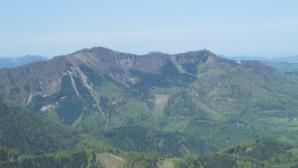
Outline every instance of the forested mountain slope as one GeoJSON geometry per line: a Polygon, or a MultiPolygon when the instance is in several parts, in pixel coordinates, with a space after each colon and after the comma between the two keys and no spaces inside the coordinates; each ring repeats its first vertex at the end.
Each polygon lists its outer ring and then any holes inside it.
{"type": "Polygon", "coordinates": [[[25,105],[31,110],[58,123],[63,124],[105,140],[125,151],[152,152],[179,156],[192,153],[201,154],[217,151],[229,146],[262,137],[283,135],[293,140],[297,140],[298,111],[298,80],[293,75],[286,75],[257,61],[246,61],[239,63],[222,58],[207,50],[195,51],[172,55],[163,53],[155,52],[144,55],[138,55],[119,52],[100,47],[85,49],[68,55],[56,57],[47,61],[39,62],[12,69],[0,70],[0,86],[1,90],[0,99],[7,102],[13,101],[25,105]]]}

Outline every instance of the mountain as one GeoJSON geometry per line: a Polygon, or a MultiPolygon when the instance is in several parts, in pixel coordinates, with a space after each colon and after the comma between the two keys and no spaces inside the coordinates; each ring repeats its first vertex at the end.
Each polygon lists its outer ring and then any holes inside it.
{"type": "Polygon", "coordinates": [[[228,59],[234,60],[238,62],[242,61],[255,60],[259,61],[282,72],[290,73],[297,72],[298,72],[298,56],[281,57],[271,58],[256,57],[242,56],[236,56],[234,57],[229,57],[228,59]]]}
{"type": "Polygon", "coordinates": [[[275,68],[281,71],[281,72],[290,73],[294,73],[298,72],[298,63],[287,62],[283,62],[269,61],[262,61],[263,63],[267,65],[275,68]]]}
{"type": "Polygon", "coordinates": [[[47,58],[42,56],[36,55],[27,55],[23,57],[6,58],[0,58],[0,68],[10,68],[17,67],[22,65],[29,64],[34,62],[47,60],[47,58]]]}
{"type": "Polygon", "coordinates": [[[67,126],[105,141],[126,152],[141,152],[158,153],[165,156],[183,156],[191,154],[206,154],[218,151],[236,144],[240,144],[261,137],[278,137],[282,135],[292,140],[297,140],[297,131],[298,83],[297,76],[284,74],[258,61],[244,61],[240,63],[219,57],[215,54],[207,50],[194,51],[177,54],[170,54],[154,52],[144,55],[139,55],[120,52],[101,47],[89,49],[84,49],[68,55],[56,57],[50,60],[38,62],[16,68],[0,70],[0,85],[1,91],[0,100],[4,102],[14,102],[24,105],[30,110],[38,113],[50,120],[67,126]]]}
{"type": "Polygon", "coordinates": [[[294,63],[298,63],[298,55],[296,55],[292,56],[282,57],[272,58],[272,61],[279,62],[283,62],[294,63]]]}
{"type": "Polygon", "coordinates": [[[237,56],[231,56],[233,57],[222,56],[224,57],[231,60],[240,61],[254,61],[252,60],[265,61],[280,62],[297,63],[298,63],[298,54],[296,57],[295,55],[293,56],[276,57],[264,57],[248,56],[241,55],[237,56]]]}

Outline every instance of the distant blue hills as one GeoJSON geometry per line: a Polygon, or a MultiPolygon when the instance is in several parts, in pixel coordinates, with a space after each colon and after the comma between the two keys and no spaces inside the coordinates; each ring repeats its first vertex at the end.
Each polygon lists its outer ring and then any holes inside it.
{"type": "Polygon", "coordinates": [[[39,61],[47,60],[48,58],[43,56],[37,55],[25,55],[27,56],[19,57],[8,57],[0,58],[0,68],[11,68],[21,66],[27,64],[28,64],[39,61]]]}
{"type": "Polygon", "coordinates": [[[238,62],[243,61],[256,60],[261,62],[278,70],[284,72],[288,73],[291,72],[298,72],[298,55],[296,56],[278,57],[268,57],[270,58],[262,57],[244,56],[239,56],[229,57],[225,57],[231,60],[234,60],[238,62]]]}

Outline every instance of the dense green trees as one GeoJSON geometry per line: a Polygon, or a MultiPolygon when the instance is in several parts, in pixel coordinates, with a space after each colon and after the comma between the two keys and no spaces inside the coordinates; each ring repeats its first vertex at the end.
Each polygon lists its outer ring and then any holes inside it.
{"type": "Polygon", "coordinates": [[[59,156],[61,157],[53,156],[44,156],[46,155],[23,158],[14,161],[4,162],[2,165],[0,162],[0,166],[4,168],[19,168],[17,167],[24,168],[82,168],[87,167],[88,161],[87,154],[84,152],[76,152],[78,153],[73,153],[68,156],[59,156]]]}
{"type": "Polygon", "coordinates": [[[22,152],[29,153],[37,153],[52,152],[67,148],[72,148],[79,142],[79,138],[78,134],[65,126],[48,120],[36,113],[29,112],[21,107],[0,103],[0,145],[10,148],[16,148],[22,152]]]}

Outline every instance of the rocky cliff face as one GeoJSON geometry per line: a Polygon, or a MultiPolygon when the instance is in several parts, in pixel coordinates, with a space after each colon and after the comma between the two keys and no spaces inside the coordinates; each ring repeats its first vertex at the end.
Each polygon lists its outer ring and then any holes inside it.
{"type": "Polygon", "coordinates": [[[1,91],[0,98],[3,100],[11,100],[23,103],[24,104],[29,104],[33,96],[38,95],[47,96],[52,94],[56,92],[60,89],[61,82],[61,78],[69,65],[63,57],[58,57],[48,61],[44,61],[27,65],[12,69],[4,69],[0,71],[2,80],[0,81],[2,89],[1,91]]]}

